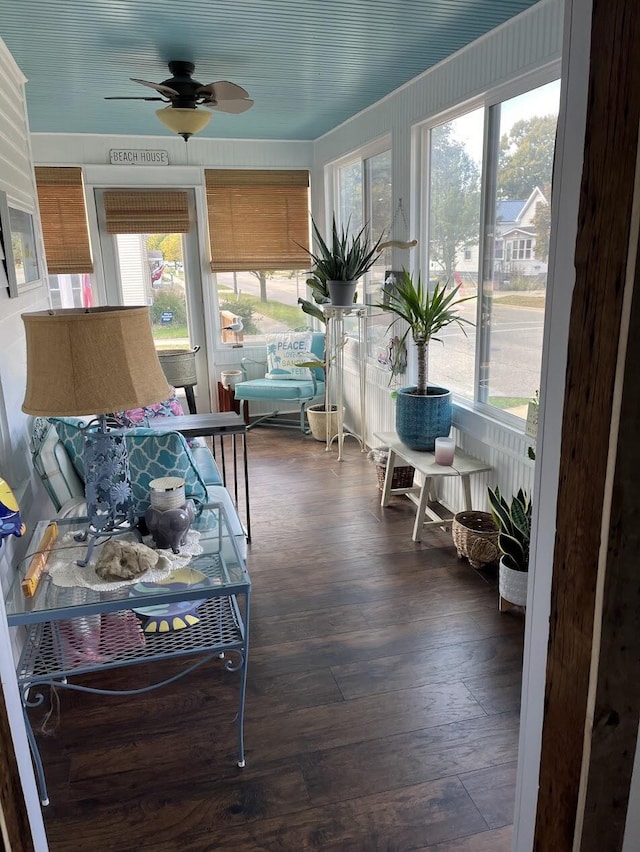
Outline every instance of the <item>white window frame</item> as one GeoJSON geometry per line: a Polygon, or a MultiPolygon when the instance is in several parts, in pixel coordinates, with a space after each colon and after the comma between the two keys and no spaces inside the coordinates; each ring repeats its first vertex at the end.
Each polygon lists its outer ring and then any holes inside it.
{"type": "MultiPolygon", "coordinates": [[[[454,402],[459,407],[474,411],[522,432],[526,420],[480,400],[480,364],[483,341],[481,318],[482,312],[482,273],[485,257],[484,239],[488,198],[492,198],[492,188],[489,184],[493,175],[487,176],[486,166],[491,146],[497,144],[499,128],[491,108],[534,89],[560,79],[561,62],[557,60],[543,67],[497,86],[480,96],[470,99],[414,125],[412,129],[412,185],[413,189],[412,208],[419,212],[418,233],[427,235],[429,218],[430,156],[430,134],[432,129],[481,108],[485,109],[481,185],[478,272],[478,291],[476,325],[477,332],[474,371],[474,400],[453,393],[454,402]]],[[[428,269],[428,239],[422,239],[417,259],[420,269],[428,269]]],[[[507,241],[503,240],[503,258],[506,253],[507,241]]]]}
{"type": "MultiPolygon", "coordinates": [[[[365,161],[387,151],[391,153],[392,189],[392,198],[394,198],[393,177],[394,164],[393,157],[392,134],[386,134],[325,165],[325,182],[326,192],[325,219],[326,233],[330,232],[334,213],[339,228],[347,224],[340,221],[339,212],[339,199],[340,195],[339,180],[339,171],[344,167],[360,163],[364,181],[365,161]]],[[[364,357],[368,366],[382,369],[374,357],[367,352],[364,357]]],[[[366,209],[368,203],[363,194],[363,222],[368,222],[370,211],[366,209]]],[[[358,339],[358,333],[354,319],[353,329],[349,328],[346,334],[354,339],[358,339]]]]}
{"type": "MultiPolygon", "coordinates": [[[[364,161],[388,150],[392,152],[392,139],[391,134],[386,134],[327,164],[324,171],[328,176],[326,183],[327,188],[325,224],[327,234],[331,228],[334,212],[340,226],[347,223],[342,223],[339,218],[339,170],[359,162],[364,172],[364,161]]],[[[363,222],[367,221],[366,210],[363,210],[363,222]]]]}

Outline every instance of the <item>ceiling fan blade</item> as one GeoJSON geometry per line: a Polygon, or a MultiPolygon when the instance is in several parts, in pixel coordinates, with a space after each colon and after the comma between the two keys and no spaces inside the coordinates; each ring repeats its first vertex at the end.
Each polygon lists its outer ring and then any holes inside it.
{"type": "Polygon", "coordinates": [[[237,114],[241,113],[249,109],[254,103],[253,99],[245,99],[224,100],[217,102],[204,102],[200,105],[209,108],[228,113],[237,114]]]}
{"type": "Polygon", "coordinates": [[[168,103],[170,101],[164,98],[159,97],[133,96],[105,96],[104,99],[142,100],[147,101],[159,101],[168,103]]]}
{"type": "Polygon", "coordinates": [[[131,81],[138,83],[156,90],[170,99],[180,96],[176,90],[166,86],[135,78],[130,78],[131,81]]]}
{"type": "Polygon", "coordinates": [[[202,86],[196,90],[196,95],[199,97],[203,96],[212,98],[218,101],[225,100],[243,99],[248,97],[248,93],[245,89],[238,85],[227,81],[218,81],[202,86]]]}

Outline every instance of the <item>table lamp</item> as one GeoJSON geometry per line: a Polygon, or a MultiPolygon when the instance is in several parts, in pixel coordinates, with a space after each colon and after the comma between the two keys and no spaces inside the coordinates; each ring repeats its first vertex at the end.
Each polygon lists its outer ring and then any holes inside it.
{"type": "Polygon", "coordinates": [[[147,406],[168,398],[171,392],[155,350],[148,307],[99,307],[78,309],[55,309],[22,315],[26,333],[27,361],[27,386],[22,411],[37,416],[80,416],[88,419],[79,425],[84,434],[85,491],[89,523],[84,538],[89,540],[86,558],[78,563],[87,565],[97,538],[131,530],[137,522],[132,510],[130,477],[125,438],[126,430],[109,430],[106,416],[112,412],[147,406]]]}

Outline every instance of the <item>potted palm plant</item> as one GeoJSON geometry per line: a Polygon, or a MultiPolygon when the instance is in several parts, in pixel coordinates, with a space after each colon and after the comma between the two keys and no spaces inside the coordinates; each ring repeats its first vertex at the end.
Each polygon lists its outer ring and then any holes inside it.
{"type": "Polygon", "coordinates": [[[326,289],[329,303],[338,307],[347,307],[353,304],[356,298],[357,280],[371,268],[377,259],[379,246],[382,240],[382,235],[372,244],[366,225],[353,236],[349,236],[349,226],[339,230],[334,216],[332,224],[332,233],[330,241],[325,241],[314,220],[312,220],[315,250],[309,252],[314,264],[312,271],[312,278],[308,280],[317,303],[316,291],[320,295],[326,289]]]}
{"type": "Polygon", "coordinates": [[[501,611],[508,608],[504,602],[521,606],[526,605],[532,510],[532,501],[521,487],[508,503],[496,485],[495,490],[488,489],[491,513],[499,530],[498,544],[502,553],[499,569],[499,607],[501,611]]]}
{"type": "Polygon", "coordinates": [[[457,314],[457,306],[468,298],[457,299],[458,286],[448,292],[445,284],[436,283],[433,292],[423,283],[419,274],[416,281],[404,267],[393,283],[383,288],[383,302],[376,306],[396,315],[387,328],[388,332],[400,319],[408,324],[398,343],[400,352],[410,333],[416,346],[418,371],[416,386],[402,388],[396,391],[396,431],[402,442],[412,449],[420,451],[434,451],[436,437],[448,436],[451,428],[451,392],[443,387],[427,385],[427,351],[430,343],[442,329],[455,323],[465,332],[464,324],[472,324],[457,314]]]}

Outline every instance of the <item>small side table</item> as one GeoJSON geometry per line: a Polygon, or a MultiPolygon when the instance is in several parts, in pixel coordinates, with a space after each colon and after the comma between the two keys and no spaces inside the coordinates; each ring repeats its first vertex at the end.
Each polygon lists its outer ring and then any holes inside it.
{"type": "Polygon", "coordinates": [[[456,447],[454,460],[451,466],[436,465],[434,453],[412,450],[402,443],[395,432],[374,434],[383,444],[389,447],[385,480],[381,501],[381,507],[386,507],[392,494],[405,494],[417,507],[412,537],[413,541],[420,542],[423,525],[446,525],[448,520],[439,516],[428,504],[432,480],[438,477],[447,476],[460,477],[463,489],[465,509],[472,510],[470,476],[476,473],[491,470],[491,466],[473,457],[456,447]],[[392,489],[393,468],[396,455],[423,475],[423,482],[421,486],[413,485],[407,488],[392,489]],[[425,515],[430,519],[425,521],[425,515]]]}
{"type": "Polygon", "coordinates": [[[220,413],[233,412],[240,414],[240,400],[236,400],[233,388],[227,388],[220,382],[217,383],[218,399],[218,409],[220,413]]]}

